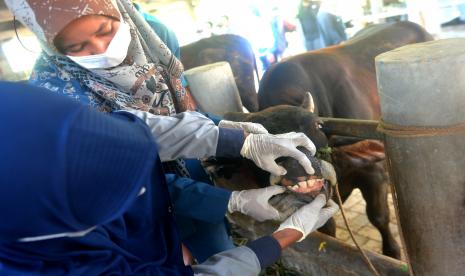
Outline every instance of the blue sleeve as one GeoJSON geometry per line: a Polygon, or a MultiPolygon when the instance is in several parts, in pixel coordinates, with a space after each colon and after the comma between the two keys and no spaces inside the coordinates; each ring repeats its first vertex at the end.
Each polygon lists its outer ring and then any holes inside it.
{"type": "MultiPolygon", "coordinates": [[[[233,158],[240,157],[240,152],[242,148],[245,138],[243,130],[237,129],[219,128],[219,135],[217,147],[216,157],[220,157],[233,158]]],[[[219,116],[209,113],[202,112],[198,110],[196,111],[200,113],[211,120],[217,125],[223,118],[219,116]]]]}
{"type": "Polygon", "coordinates": [[[166,179],[169,191],[174,207],[176,214],[195,219],[205,221],[211,223],[219,223],[223,221],[226,213],[231,192],[211,185],[186,178],[179,177],[172,174],[166,174],[166,179]]]}
{"type": "Polygon", "coordinates": [[[282,250],[277,240],[270,236],[266,236],[248,243],[246,246],[253,250],[256,255],[259,261],[261,268],[263,269],[271,265],[278,260],[281,255],[282,250]]]}
{"type": "Polygon", "coordinates": [[[245,139],[244,131],[241,129],[219,128],[219,134],[216,153],[216,157],[234,158],[241,157],[240,152],[243,146],[245,139]]]}

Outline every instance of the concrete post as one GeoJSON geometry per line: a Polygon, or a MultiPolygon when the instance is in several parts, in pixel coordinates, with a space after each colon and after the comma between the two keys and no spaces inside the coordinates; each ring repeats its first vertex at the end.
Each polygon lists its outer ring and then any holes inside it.
{"type": "Polygon", "coordinates": [[[206,112],[212,113],[216,115],[222,116],[227,112],[242,112],[243,110],[242,104],[230,65],[226,62],[219,62],[193,68],[185,71],[185,77],[189,85],[190,90],[200,110],[206,112]]]}
{"type": "Polygon", "coordinates": [[[382,117],[385,123],[390,124],[391,131],[386,132],[385,142],[391,177],[396,189],[403,235],[406,241],[406,247],[414,274],[419,275],[463,275],[465,268],[465,131],[464,127],[465,119],[465,39],[450,39],[405,46],[378,56],[376,62],[378,89],[381,100],[382,117]],[[404,126],[415,126],[417,131],[408,133],[395,131],[404,126]],[[438,127],[435,131],[425,131],[423,127],[438,127]]]}

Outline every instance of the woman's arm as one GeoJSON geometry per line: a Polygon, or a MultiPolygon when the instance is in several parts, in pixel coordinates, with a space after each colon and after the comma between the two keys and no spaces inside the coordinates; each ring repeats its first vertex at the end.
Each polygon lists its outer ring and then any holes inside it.
{"type": "Polygon", "coordinates": [[[144,121],[149,127],[159,147],[159,154],[162,161],[169,161],[181,158],[202,158],[214,156],[225,157],[240,157],[240,151],[244,142],[244,131],[240,129],[218,128],[212,121],[201,114],[196,112],[184,112],[172,117],[156,115],[141,111],[119,111],[132,113],[144,121]]]}

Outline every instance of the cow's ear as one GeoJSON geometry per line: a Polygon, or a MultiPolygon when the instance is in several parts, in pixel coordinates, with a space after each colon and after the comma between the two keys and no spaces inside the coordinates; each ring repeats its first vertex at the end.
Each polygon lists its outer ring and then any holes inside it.
{"type": "Polygon", "coordinates": [[[315,109],[315,107],[314,103],[313,98],[310,92],[306,92],[304,98],[304,100],[301,106],[303,108],[308,111],[312,113],[314,113],[315,109]]]}

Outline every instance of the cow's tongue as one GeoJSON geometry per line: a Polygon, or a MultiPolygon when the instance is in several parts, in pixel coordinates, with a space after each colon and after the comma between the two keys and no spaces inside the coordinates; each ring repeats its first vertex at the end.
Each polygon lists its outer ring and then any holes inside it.
{"type": "Polygon", "coordinates": [[[300,181],[290,180],[285,178],[285,177],[281,180],[281,184],[286,187],[290,190],[297,193],[305,194],[312,193],[312,194],[320,192],[322,188],[324,185],[324,179],[322,178],[317,178],[316,176],[312,176],[307,179],[308,180],[303,179],[300,181]]]}

